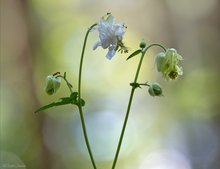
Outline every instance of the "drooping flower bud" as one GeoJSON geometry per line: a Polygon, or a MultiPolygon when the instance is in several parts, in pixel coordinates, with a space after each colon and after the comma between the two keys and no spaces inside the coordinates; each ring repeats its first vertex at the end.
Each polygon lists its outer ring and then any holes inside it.
{"type": "Polygon", "coordinates": [[[49,75],[48,77],[47,75],[46,82],[45,90],[48,95],[52,95],[56,93],[59,88],[60,88],[61,80],[59,77],[56,77],[52,75],[49,75]]]}
{"type": "Polygon", "coordinates": [[[162,89],[158,83],[152,83],[149,87],[148,91],[151,96],[163,96],[162,89]]]}

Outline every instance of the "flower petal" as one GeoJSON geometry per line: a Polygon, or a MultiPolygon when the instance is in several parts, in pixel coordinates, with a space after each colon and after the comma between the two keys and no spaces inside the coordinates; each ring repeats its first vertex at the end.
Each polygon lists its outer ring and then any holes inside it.
{"type": "Polygon", "coordinates": [[[164,52],[160,52],[159,55],[158,53],[155,59],[155,62],[158,72],[161,72],[163,67],[164,67],[165,59],[166,61],[165,57],[165,53],[164,52]]]}
{"type": "Polygon", "coordinates": [[[124,26],[124,23],[119,23],[114,25],[115,36],[118,36],[122,38],[122,36],[123,36],[125,32],[124,28],[123,24],[124,26]]]}
{"type": "Polygon", "coordinates": [[[99,45],[100,47],[102,43],[99,41],[95,43],[93,47],[93,50],[96,50],[99,45]]]}
{"type": "Polygon", "coordinates": [[[115,20],[115,18],[111,15],[109,15],[106,20],[106,22],[108,22],[110,24],[114,24],[115,20]]]}
{"type": "Polygon", "coordinates": [[[119,39],[122,40],[122,38],[125,32],[124,30],[120,28],[120,30],[119,28],[116,32],[115,30],[115,35],[118,36],[119,39]]]}
{"type": "Polygon", "coordinates": [[[178,75],[183,75],[183,68],[178,66],[177,67],[177,71],[178,75]]]}
{"type": "Polygon", "coordinates": [[[177,53],[177,59],[179,60],[183,60],[183,57],[177,53]]]}
{"type": "Polygon", "coordinates": [[[109,50],[106,56],[107,59],[111,60],[112,58],[115,54],[116,53],[115,48],[114,46],[110,46],[109,49],[109,50]]]}

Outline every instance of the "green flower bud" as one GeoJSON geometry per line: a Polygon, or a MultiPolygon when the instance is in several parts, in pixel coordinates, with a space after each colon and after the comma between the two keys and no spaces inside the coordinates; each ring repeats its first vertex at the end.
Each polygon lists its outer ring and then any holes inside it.
{"type": "Polygon", "coordinates": [[[160,86],[158,83],[152,83],[149,87],[148,91],[151,96],[163,96],[161,87],[160,86]]]}
{"type": "Polygon", "coordinates": [[[49,75],[48,77],[47,75],[46,81],[46,85],[45,90],[48,95],[52,95],[57,92],[57,91],[59,88],[61,83],[61,79],[57,77],[52,76],[54,75],[49,75]]]}
{"type": "Polygon", "coordinates": [[[139,45],[139,47],[143,49],[144,48],[146,47],[146,44],[144,40],[142,40],[139,45]]]}

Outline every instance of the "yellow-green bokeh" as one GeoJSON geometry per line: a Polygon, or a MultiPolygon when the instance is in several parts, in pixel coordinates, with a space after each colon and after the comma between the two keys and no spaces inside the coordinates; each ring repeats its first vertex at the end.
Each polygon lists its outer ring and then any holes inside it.
{"type": "MultiPolygon", "coordinates": [[[[144,61],[139,79],[140,82],[157,81],[163,86],[164,97],[156,98],[150,97],[146,88],[138,89],[135,94],[122,147],[116,169],[218,169],[220,165],[220,138],[219,131],[220,127],[219,96],[220,31],[219,27],[220,5],[219,0],[187,0],[183,1],[163,0],[141,0],[137,1],[127,0],[101,0],[26,0],[22,1],[8,0],[2,0],[0,6],[1,10],[0,27],[1,52],[0,111],[0,147],[1,155],[0,166],[7,168],[10,164],[20,168],[35,169],[88,169],[92,167],[83,138],[79,115],[77,108],[69,105],[50,109],[44,113],[34,114],[35,109],[45,104],[55,101],[59,98],[68,95],[68,89],[63,82],[61,88],[54,97],[48,96],[44,91],[45,79],[48,75],[58,71],[62,73],[66,72],[76,91],[80,56],[84,37],[88,28],[108,12],[112,13],[118,22],[123,21],[127,27],[124,39],[125,44],[130,48],[130,53],[138,48],[140,41],[144,38],[147,44],[152,43],[160,43],[169,48],[174,47],[184,57],[183,66],[184,74],[174,82],[166,82],[155,69],[154,58],[159,49],[155,48],[148,52],[144,61]]],[[[111,168],[124,117],[130,90],[129,84],[133,81],[139,57],[126,61],[128,54],[118,54],[110,61],[105,58],[107,51],[100,48],[94,51],[92,50],[94,43],[98,41],[98,33],[94,31],[90,33],[87,45],[83,70],[82,91],[83,97],[86,101],[85,112],[85,119],[93,152],[98,168],[111,168]]]]}

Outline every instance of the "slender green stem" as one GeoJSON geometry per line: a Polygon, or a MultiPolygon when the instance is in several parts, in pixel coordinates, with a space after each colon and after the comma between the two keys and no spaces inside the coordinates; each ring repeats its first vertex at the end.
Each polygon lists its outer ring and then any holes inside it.
{"type": "Polygon", "coordinates": [[[73,93],[72,88],[72,86],[69,82],[64,76],[60,75],[59,75],[55,77],[59,77],[63,78],[67,85],[70,91],[70,93],[73,93]]]}
{"type": "Polygon", "coordinates": [[[89,154],[92,164],[94,169],[97,169],[93,156],[90,146],[89,141],[87,134],[85,122],[84,118],[83,113],[81,102],[81,86],[82,70],[83,61],[85,50],[86,44],[89,33],[93,27],[94,27],[98,24],[93,24],[88,30],[85,37],[83,46],[81,56],[79,71],[78,88],[79,105],[78,106],[79,111],[81,120],[81,123],[82,127],[85,140],[86,144],[89,154]]]}
{"type": "Polygon", "coordinates": [[[85,120],[84,121],[83,111],[81,106],[78,106],[78,107],[80,113],[80,117],[83,131],[84,137],[86,144],[89,154],[92,164],[94,169],[97,169],[94,158],[93,157],[92,151],[90,147],[89,141],[86,129],[85,120]]]}
{"type": "MultiPolygon", "coordinates": [[[[112,169],[116,169],[115,168],[117,161],[121,146],[124,135],[124,134],[126,127],[129,115],[132,102],[134,94],[136,88],[137,87],[133,86],[132,87],[129,100],[127,109],[126,114],[123,125],[119,141],[118,145],[114,159],[112,167],[112,169]]],[[[134,81],[133,83],[137,83],[138,75],[139,77],[140,70],[145,54],[148,49],[154,46],[157,46],[161,48],[165,51],[166,51],[166,47],[165,49],[162,45],[158,44],[152,44],[148,46],[144,49],[143,49],[142,53],[138,66],[135,76],[134,81]]]]}
{"type": "Polygon", "coordinates": [[[155,44],[152,44],[148,46],[144,49],[144,53],[146,53],[146,51],[150,48],[154,46],[157,46],[164,50],[166,53],[166,48],[163,46],[159,44],[153,43],[155,44]]]}
{"type": "MultiPolygon", "coordinates": [[[[121,146],[125,130],[128,119],[131,106],[131,104],[132,102],[135,89],[135,87],[132,87],[129,100],[126,114],[124,122],[121,133],[118,145],[115,156],[112,167],[112,169],[114,169],[116,165],[117,161],[121,146]]],[[[137,71],[135,76],[134,83],[138,82],[137,81],[138,76],[140,71],[141,66],[144,56],[144,52],[142,52],[142,55],[140,59],[137,71]]]]}
{"type": "Polygon", "coordinates": [[[140,87],[141,86],[151,86],[147,83],[138,83],[140,87]]]}

